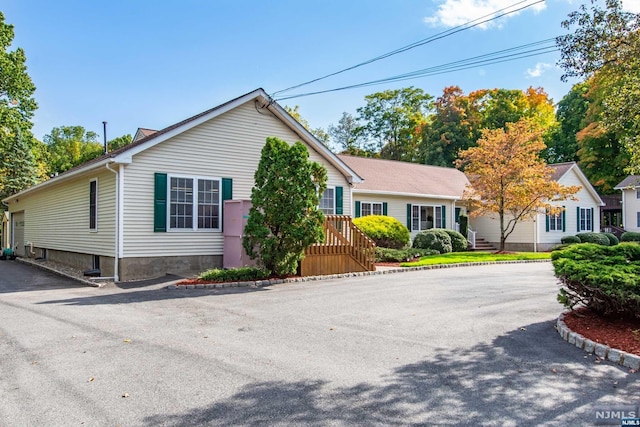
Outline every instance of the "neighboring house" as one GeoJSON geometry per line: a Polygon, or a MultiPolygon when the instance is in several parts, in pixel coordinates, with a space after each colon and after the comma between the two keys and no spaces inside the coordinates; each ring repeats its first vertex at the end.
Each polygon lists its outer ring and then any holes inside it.
{"type": "MultiPolygon", "coordinates": [[[[580,191],[573,196],[577,199],[554,202],[552,203],[563,208],[561,213],[554,215],[549,215],[542,212],[538,214],[532,219],[520,222],[506,241],[505,249],[517,251],[545,251],[560,243],[562,237],[588,231],[600,231],[600,206],[604,205],[599,195],[575,162],[548,165],[554,169],[552,179],[566,186],[581,186],[580,191]]],[[[500,241],[500,228],[497,214],[493,217],[487,215],[470,219],[470,225],[477,235],[497,247],[500,241]]]]}
{"type": "Polygon", "coordinates": [[[353,191],[353,211],[355,217],[378,214],[392,216],[407,226],[413,239],[419,231],[435,228],[457,229],[458,216],[467,209],[459,205],[465,188],[469,182],[466,176],[458,169],[397,161],[341,155],[337,156],[365,180],[355,185],[353,191]]]}
{"type": "Polygon", "coordinates": [[[633,175],[626,178],[613,188],[622,191],[623,227],[626,231],[640,232],[640,175],[633,175]]]}
{"type": "Polygon", "coordinates": [[[221,265],[224,249],[224,200],[250,198],[256,169],[267,137],[276,136],[290,143],[301,140],[309,149],[310,159],[322,163],[328,170],[328,187],[322,198],[321,207],[325,213],[352,215],[352,185],[361,182],[361,177],[315,138],[262,90],[259,89],[161,130],[139,129],[130,145],[88,162],[47,181],[5,199],[10,213],[11,245],[19,255],[45,258],[85,269],[100,268],[104,276],[113,276],[122,281],[162,276],[167,273],[190,274],[221,265]]]}

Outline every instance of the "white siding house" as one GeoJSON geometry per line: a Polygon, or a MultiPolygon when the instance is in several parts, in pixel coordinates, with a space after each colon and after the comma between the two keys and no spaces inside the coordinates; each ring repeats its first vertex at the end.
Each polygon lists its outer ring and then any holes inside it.
{"type": "Polygon", "coordinates": [[[362,180],[356,173],[318,141],[262,90],[259,89],[159,131],[139,129],[132,144],[93,160],[43,183],[5,199],[16,231],[11,235],[11,243],[23,256],[40,256],[86,269],[100,267],[104,274],[113,275],[121,281],[161,276],[168,273],[189,274],[222,265],[223,248],[224,200],[250,199],[256,169],[267,137],[275,136],[289,142],[302,141],[308,148],[311,159],[327,167],[329,189],[323,202],[326,213],[351,215],[351,185],[362,180]]]}
{"type": "Polygon", "coordinates": [[[622,191],[623,224],[623,228],[627,231],[640,232],[640,175],[630,175],[613,188],[622,191]]]}
{"type": "Polygon", "coordinates": [[[465,187],[469,182],[465,175],[458,169],[389,160],[339,155],[337,156],[356,172],[365,180],[353,186],[353,211],[355,217],[377,214],[391,216],[407,226],[413,239],[417,233],[426,229],[437,228],[457,229],[458,217],[461,212],[465,212],[466,208],[460,204],[465,187]]]}
{"type": "MultiPolygon", "coordinates": [[[[506,240],[505,250],[540,251],[548,250],[561,243],[562,237],[589,231],[600,232],[600,211],[599,207],[604,205],[598,194],[575,162],[548,165],[554,169],[553,179],[566,186],[579,186],[580,190],[575,196],[576,200],[569,200],[553,202],[553,204],[562,207],[562,212],[556,215],[547,215],[544,211],[538,214],[532,219],[519,222],[512,233],[506,240]]],[[[498,247],[500,240],[500,230],[498,217],[487,215],[470,219],[471,226],[478,236],[498,247]]]]}

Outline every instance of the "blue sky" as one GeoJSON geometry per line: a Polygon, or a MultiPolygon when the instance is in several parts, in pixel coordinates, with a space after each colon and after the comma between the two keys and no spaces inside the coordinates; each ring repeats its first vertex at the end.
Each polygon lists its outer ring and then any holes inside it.
{"type": "MultiPolygon", "coordinates": [[[[138,127],[162,128],[262,86],[269,93],[354,65],[517,2],[518,0],[330,0],[315,1],[189,0],[3,0],[1,8],[6,22],[15,25],[14,47],[22,47],[26,51],[28,71],[37,88],[35,98],[39,105],[34,121],[34,135],[40,139],[58,125],[80,125],[101,135],[103,119],[108,122],[108,138],[134,133],[138,127]]],[[[576,0],[548,0],[480,28],[471,29],[314,84],[292,93],[329,89],[379,79],[546,39],[564,33],[559,23],[582,3],[576,0]]],[[[569,90],[571,85],[560,81],[561,71],[555,67],[557,52],[534,57],[412,80],[281,101],[281,105],[299,106],[301,114],[316,128],[336,124],[344,111],[354,114],[369,93],[413,85],[437,98],[445,86],[458,85],[466,92],[484,88],[525,89],[530,86],[543,87],[557,103],[569,90]]],[[[640,13],[640,0],[624,0],[628,9],[640,13]]]]}

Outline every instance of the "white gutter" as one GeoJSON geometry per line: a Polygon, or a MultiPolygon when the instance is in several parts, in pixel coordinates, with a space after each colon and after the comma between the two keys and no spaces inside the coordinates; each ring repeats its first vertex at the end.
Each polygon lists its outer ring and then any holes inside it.
{"type": "Polygon", "coordinates": [[[456,201],[462,200],[460,197],[456,196],[435,195],[420,193],[409,193],[389,191],[368,190],[364,189],[356,189],[356,192],[360,194],[386,195],[395,196],[426,198],[450,200],[456,201]]]}
{"type": "MultiPolygon", "coordinates": [[[[112,171],[115,175],[116,184],[115,187],[116,194],[115,201],[116,199],[115,211],[115,233],[114,240],[115,238],[114,251],[114,276],[113,278],[115,282],[119,282],[119,276],[118,272],[119,268],[120,246],[120,211],[121,213],[120,204],[120,176],[119,172],[110,168],[109,164],[108,162],[105,166],[107,170],[112,171]]],[[[120,169],[124,166],[120,165],[120,169]]]]}

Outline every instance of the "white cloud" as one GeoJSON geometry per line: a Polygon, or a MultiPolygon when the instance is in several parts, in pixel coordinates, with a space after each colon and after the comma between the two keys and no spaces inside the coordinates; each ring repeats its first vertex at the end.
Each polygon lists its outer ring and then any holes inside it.
{"type": "Polygon", "coordinates": [[[537,63],[534,69],[531,68],[527,69],[527,74],[529,78],[534,78],[539,77],[548,69],[552,68],[552,65],[547,63],[537,63]]]}
{"type": "Polygon", "coordinates": [[[622,5],[624,10],[629,12],[636,13],[640,13],[640,0],[623,0],[622,5]]]}
{"type": "MultiPolygon", "coordinates": [[[[455,27],[488,15],[493,14],[499,10],[509,8],[499,13],[501,14],[535,3],[536,0],[531,0],[513,7],[509,7],[515,3],[514,0],[444,0],[439,6],[435,14],[424,18],[424,22],[430,25],[435,26],[455,27]]],[[[522,12],[531,10],[538,12],[546,8],[546,4],[542,2],[520,11],[509,14],[500,19],[484,23],[477,27],[483,29],[499,26],[501,21],[508,18],[513,17],[522,12]]],[[[625,0],[628,2],[638,2],[639,0],[625,0]]]]}

